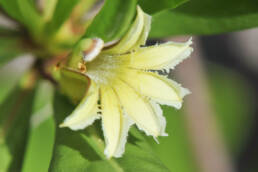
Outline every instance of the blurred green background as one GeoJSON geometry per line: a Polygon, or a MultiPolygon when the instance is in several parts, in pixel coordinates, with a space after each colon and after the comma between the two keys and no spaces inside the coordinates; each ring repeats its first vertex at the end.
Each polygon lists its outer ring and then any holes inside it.
{"type": "MultiPolygon", "coordinates": [[[[253,172],[258,171],[258,68],[258,29],[253,27],[258,27],[258,6],[256,1],[248,0],[211,1],[193,0],[189,2],[185,0],[163,0],[159,2],[152,0],[127,1],[111,0],[106,5],[92,22],[92,17],[96,15],[101,6],[103,1],[87,0],[48,0],[44,1],[18,0],[9,1],[5,0],[0,0],[0,148],[0,172],[13,172],[20,171],[24,172],[69,171],[114,171],[112,165],[119,164],[124,171],[133,171],[212,172],[253,172]],[[94,127],[78,132],[73,132],[68,129],[61,129],[56,127],[74,107],[66,98],[55,91],[53,85],[44,78],[44,73],[35,83],[27,82],[35,79],[30,70],[35,61],[33,54],[40,59],[50,54],[54,56],[65,50],[69,51],[81,36],[101,36],[106,40],[118,39],[126,31],[135,15],[135,9],[137,2],[147,12],[153,16],[150,37],[147,44],[151,45],[166,41],[185,41],[193,36],[193,43],[194,51],[190,58],[177,66],[175,70],[169,72],[171,77],[193,92],[185,98],[183,108],[179,110],[166,106],[162,106],[167,122],[167,132],[170,136],[158,138],[160,144],[132,128],[128,140],[124,157],[116,160],[103,160],[97,155],[99,151],[93,148],[96,140],[90,133],[94,127]],[[41,9],[39,3],[48,2],[47,10],[41,9]],[[84,29],[88,27],[90,22],[89,32],[85,34],[84,29]],[[76,18],[84,13],[83,20],[76,18]],[[77,29],[72,28],[81,24],[77,29]]],[[[99,138],[103,137],[100,131],[94,131],[99,138]]],[[[99,123],[95,125],[100,128],[99,123]]]]}

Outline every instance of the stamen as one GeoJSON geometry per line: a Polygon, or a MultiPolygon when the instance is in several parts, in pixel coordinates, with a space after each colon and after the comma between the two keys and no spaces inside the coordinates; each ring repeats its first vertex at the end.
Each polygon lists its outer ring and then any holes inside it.
{"type": "Polygon", "coordinates": [[[85,73],[86,71],[86,65],[80,62],[78,64],[78,69],[81,71],[79,72],[85,73]]]}

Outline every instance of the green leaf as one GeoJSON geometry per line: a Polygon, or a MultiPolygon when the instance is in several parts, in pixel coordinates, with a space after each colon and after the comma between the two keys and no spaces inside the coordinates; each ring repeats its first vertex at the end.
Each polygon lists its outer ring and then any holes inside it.
{"type": "Polygon", "coordinates": [[[168,133],[168,137],[158,137],[160,144],[153,142],[152,138],[148,138],[148,141],[153,149],[162,161],[169,169],[170,171],[181,172],[188,172],[199,171],[198,167],[192,147],[191,142],[189,139],[189,134],[187,129],[185,117],[182,110],[178,111],[171,107],[166,106],[162,106],[162,109],[167,122],[166,131],[168,133]]]}
{"type": "Polygon", "coordinates": [[[23,19],[19,8],[18,1],[16,0],[0,0],[0,4],[1,6],[5,11],[5,12],[13,18],[23,23],[23,19]]]}
{"type": "MultiPolygon", "coordinates": [[[[29,56],[22,56],[12,61],[1,68],[0,69],[0,82],[1,80],[0,89],[0,106],[4,100],[17,85],[21,78],[28,70],[32,65],[33,61],[33,58],[29,56]]],[[[1,50],[1,46],[0,48],[1,50]]]]}
{"type": "Polygon", "coordinates": [[[42,20],[41,17],[37,11],[34,4],[29,0],[0,0],[0,4],[3,9],[4,9],[6,13],[26,26],[30,31],[34,32],[34,34],[40,29],[42,20]]]}
{"type": "Polygon", "coordinates": [[[54,127],[53,109],[52,105],[54,89],[50,83],[46,81],[41,81],[36,91],[35,95],[35,99],[33,105],[33,113],[30,122],[30,132],[24,160],[22,172],[44,172],[48,171],[49,166],[52,154],[54,143],[55,125],[54,127]]]}
{"type": "Polygon", "coordinates": [[[33,90],[25,90],[19,87],[15,87],[17,88],[5,100],[0,106],[0,147],[3,148],[3,153],[0,154],[0,160],[4,165],[0,167],[0,171],[20,171],[21,169],[27,138],[29,127],[29,120],[31,113],[31,105],[33,101],[33,97],[34,93],[33,90]]]}
{"type": "Polygon", "coordinates": [[[79,1],[80,0],[58,0],[58,1],[55,6],[55,10],[51,20],[46,24],[46,29],[45,31],[47,35],[51,35],[56,33],[64,23],[70,16],[75,6],[79,1]]]}
{"type": "Polygon", "coordinates": [[[89,27],[88,28],[84,37],[98,37],[102,39],[106,42],[118,39],[125,33],[130,26],[136,11],[136,6],[137,0],[128,0],[124,1],[118,0],[107,0],[101,10],[93,20],[89,27]]]}
{"type": "Polygon", "coordinates": [[[8,62],[19,55],[23,54],[22,53],[21,45],[20,40],[14,37],[2,37],[0,40],[0,67],[8,62]]]}
{"type": "Polygon", "coordinates": [[[42,18],[36,9],[35,3],[34,5],[31,1],[32,0],[17,0],[17,2],[19,6],[20,12],[22,16],[23,20],[24,21],[26,26],[27,26],[29,30],[33,32],[34,36],[40,33],[42,28],[43,21],[42,18]]]}
{"type": "Polygon", "coordinates": [[[189,0],[158,0],[160,1],[154,0],[139,0],[139,4],[143,10],[145,12],[149,14],[153,14],[163,10],[176,8],[177,7],[182,4],[188,1],[189,0]]]}
{"type": "Polygon", "coordinates": [[[7,38],[12,38],[21,36],[22,33],[17,29],[16,28],[12,28],[12,26],[8,26],[0,25],[0,33],[1,39],[5,37],[5,38],[9,37],[7,38]]]}
{"type": "Polygon", "coordinates": [[[226,0],[228,1],[220,0],[215,1],[209,0],[192,0],[178,8],[174,10],[170,10],[164,11],[153,16],[152,30],[151,29],[150,37],[154,38],[158,38],[165,37],[173,35],[192,34],[215,34],[234,31],[250,28],[258,26],[258,1],[248,0],[226,0]]]}
{"type": "Polygon", "coordinates": [[[8,169],[9,163],[10,163],[12,158],[7,145],[2,143],[0,143],[0,161],[1,159],[0,164],[0,171],[3,172],[7,171],[8,169]]]}
{"type": "Polygon", "coordinates": [[[45,21],[49,21],[52,17],[56,6],[56,2],[57,4],[58,0],[47,0],[43,2],[45,3],[44,4],[43,17],[45,21]]]}
{"type": "MultiPolygon", "coordinates": [[[[139,132],[133,128],[131,130],[131,134],[129,137],[129,142],[126,146],[126,152],[122,158],[114,159],[107,159],[104,155],[104,145],[102,133],[101,128],[99,121],[94,124],[96,125],[91,126],[84,130],[77,131],[73,131],[67,128],[56,128],[56,139],[53,156],[52,162],[49,170],[52,172],[63,171],[61,172],[81,171],[94,172],[98,171],[113,172],[117,171],[120,172],[124,171],[129,172],[139,171],[144,172],[164,172],[169,171],[153,153],[151,149],[139,132]]],[[[69,115],[74,108],[65,98],[57,94],[56,93],[55,104],[55,115],[57,126],[62,122],[67,115],[69,115]]]]}

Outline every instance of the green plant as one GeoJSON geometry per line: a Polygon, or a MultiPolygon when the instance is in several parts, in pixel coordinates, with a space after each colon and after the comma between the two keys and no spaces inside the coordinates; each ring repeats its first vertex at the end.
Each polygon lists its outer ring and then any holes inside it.
{"type": "MultiPolygon", "coordinates": [[[[118,139],[114,136],[122,133],[110,134],[105,133],[106,139],[102,133],[100,120],[83,130],[73,131],[67,128],[60,128],[59,125],[74,128],[69,120],[63,121],[69,114],[75,114],[74,109],[85,112],[90,111],[92,107],[84,106],[88,95],[94,96],[94,91],[88,87],[93,86],[92,78],[80,74],[97,66],[101,68],[98,63],[104,64],[109,63],[105,60],[111,56],[135,57],[141,55],[142,61],[127,66],[134,68],[144,69],[144,71],[127,73],[126,81],[136,86],[139,75],[145,76],[147,86],[150,82],[147,77],[153,76],[152,82],[154,86],[161,86],[160,81],[170,82],[167,79],[156,74],[147,75],[146,70],[169,69],[164,64],[172,61],[165,55],[178,51],[175,56],[184,52],[181,61],[191,53],[190,41],[185,44],[168,43],[156,46],[156,50],[144,56],[144,52],[154,47],[142,47],[146,40],[150,27],[150,17],[141,11],[140,7],[152,17],[153,21],[149,38],[162,38],[173,35],[194,34],[212,34],[238,30],[257,26],[257,2],[249,0],[245,1],[213,1],[193,0],[189,2],[185,0],[156,0],[108,0],[101,2],[94,0],[46,0],[42,1],[20,0],[0,0],[1,12],[2,16],[12,21],[14,26],[0,26],[0,90],[0,171],[117,171],[168,171],[172,169],[166,159],[167,155],[161,155],[162,149],[168,149],[168,144],[162,145],[155,145],[135,127],[131,127],[125,154],[120,158],[109,158],[113,156],[122,156],[121,152],[116,153],[117,149],[110,147],[107,154],[108,158],[103,154],[105,146],[104,139],[108,142],[118,139]],[[90,56],[93,50],[102,52],[96,55],[90,56]],[[91,63],[98,56],[101,62],[91,63]],[[153,54],[152,59],[145,60],[153,54]],[[140,6],[137,14],[137,3],[140,6]],[[138,19],[140,12],[142,20],[138,19]],[[91,15],[97,12],[96,17],[91,15]],[[84,62],[89,62],[87,66],[84,62]],[[76,107],[81,100],[81,104],[76,107]],[[101,7],[98,12],[99,4],[101,7]],[[158,61],[153,57],[157,57],[158,61]]],[[[164,104],[180,108],[183,96],[188,92],[174,82],[169,84],[175,90],[178,100],[172,104],[164,103],[164,104]]],[[[99,104],[106,104],[107,110],[114,105],[107,100],[116,96],[113,91],[107,88],[103,88],[99,104]],[[103,95],[109,97],[104,100],[103,95]]],[[[147,134],[154,136],[165,135],[164,128],[155,123],[154,119],[144,118],[148,121],[153,120],[152,126],[158,129],[152,133],[151,127],[147,129],[147,134]]],[[[175,113],[169,108],[162,106],[165,116],[175,113]]],[[[140,90],[141,86],[138,85],[139,92],[144,92],[151,97],[155,91],[140,90]]],[[[101,75],[105,74],[110,67],[103,69],[101,75]]],[[[119,100],[129,101],[120,94],[119,100]]],[[[118,68],[118,78],[124,68],[118,68]]],[[[118,89],[122,90],[126,87],[121,83],[118,89]]],[[[179,61],[173,62],[169,67],[174,67],[179,61]]],[[[197,168],[193,161],[190,168],[197,168]]],[[[146,111],[140,111],[140,106],[135,111],[147,113],[146,111]]],[[[94,119],[99,118],[99,114],[96,112],[94,119]]],[[[114,117],[111,121],[122,121],[114,117]]],[[[132,88],[128,88],[126,92],[130,92],[132,88]]],[[[130,102],[137,99],[134,96],[130,102]]],[[[84,116],[77,120],[84,120],[84,116]]],[[[149,101],[136,103],[143,104],[149,101]]],[[[117,130],[110,129],[113,133],[117,130]]],[[[96,96],[96,102],[100,99],[96,96]]]]}

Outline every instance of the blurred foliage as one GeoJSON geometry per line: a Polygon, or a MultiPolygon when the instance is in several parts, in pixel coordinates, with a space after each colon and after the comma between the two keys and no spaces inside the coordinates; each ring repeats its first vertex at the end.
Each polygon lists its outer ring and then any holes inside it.
{"type": "MultiPolygon", "coordinates": [[[[11,29],[0,27],[0,155],[0,171],[21,171],[25,172],[40,171],[68,171],[149,171],[174,171],[187,172],[198,171],[198,165],[193,154],[185,123],[185,116],[184,111],[178,111],[163,105],[164,113],[167,119],[167,130],[169,137],[159,138],[160,144],[156,144],[152,138],[145,136],[134,127],[131,128],[125,155],[121,158],[108,160],[103,156],[104,144],[99,122],[85,130],[74,132],[68,129],[61,129],[57,126],[74,108],[66,98],[55,91],[53,84],[43,81],[37,81],[39,72],[50,80],[47,66],[55,63],[46,60],[56,55],[58,60],[67,55],[79,39],[86,37],[100,37],[106,42],[117,40],[128,30],[135,16],[137,2],[147,12],[153,16],[151,38],[161,38],[175,35],[190,34],[212,34],[239,30],[258,26],[258,2],[250,0],[223,1],[203,0],[170,0],[132,0],[128,1],[114,0],[106,0],[99,12],[94,18],[89,18],[80,23],[73,22],[75,19],[82,18],[93,9],[87,8],[79,8],[80,5],[92,5],[94,0],[46,0],[43,5],[31,0],[0,0],[0,7],[4,15],[17,22],[17,28],[11,29]],[[32,57],[21,57],[29,50],[46,67],[46,71],[41,71],[37,63],[33,65],[32,57]],[[70,27],[73,23],[79,24],[78,28],[70,27]],[[35,76],[30,75],[34,70],[35,76]]],[[[249,103],[253,101],[252,90],[243,78],[233,71],[216,66],[209,65],[208,78],[211,96],[214,107],[217,122],[228,149],[234,158],[238,156],[248,138],[252,125],[253,118],[251,109],[256,105],[249,103]]],[[[98,9],[94,6],[93,10],[98,9]]]]}
{"type": "Polygon", "coordinates": [[[150,35],[153,38],[161,38],[173,35],[183,35],[188,34],[192,35],[215,34],[234,31],[250,28],[258,26],[258,1],[248,0],[226,0],[228,1],[220,0],[215,1],[211,0],[192,0],[173,10],[169,10],[163,11],[154,15],[153,18],[152,29],[150,35]]]}
{"type": "Polygon", "coordinates": [[[136,10],[136,8],[137,0],[124,1],[118,0],[108,0],[110,1],[106,1],[102,9],[94,19],[89,27],[86,32],[85,37],[98,37],[103,38],[104,42],[116,40],[118,39],[126,32],[130,25],[135,14],[136,10]]]}
{"type": "MultiPolygon", "coordinates": [[[[16,57],[22,53],[22,50],[20,46],[21,43],[19,42],[20,40],[14,37],[15,38],[8,38],[1,37],[0,42],[0,67],[12,59],[16,57]]],[[[2,34],[7,34],[5,33],[4,33],[2,34]]]]}
{"type": "Polygon", "coordinates": [[[29,119],[31,114],[31,110],[30,106],[33,102],[33,97],[34,93],[33,90],[24,90],[18,86],[17,86],[15,90],[10,94],[0,106],[0,121],[1,133],[0,137],[1,143],[0,143],[2,148],[5,147],[5,153],[0,155],[0,161],[6,163],[2,166],[0,168],[5,168],[0,170],[1,171],[5,169],[8,169],[8,171],[19,171],[22,166],[24,153],[27,141],[28,132],[29,128],[29,119]]]}
{"type": "Polygon", "coordinates": [[[24,162],[22,168],[22,172],[44,172],[48,171],[50,161],[52,156],[52,152],[54,144],[54,140],[55,128],[53,116],[53,107],[52,107],[54,88],[50,83],[46,81],[41,81],[36,88],[32,111],[32,115],[30,121],[30,129],[27,146],[26,148],[26,152],[24,156],[24,162]]]}
{"type": "MultiPolygon", "coordinates": [[[[212,64],[208,64],[208,82],[212,105],[216,109],[214,114],[221,133],[226,144],[226,147],[231,154],[233,159],[238,157],[242,149],[245,145],[245,141],[248,140],[250,131],[252,129],[254,116],[252,116],[252,110],[255,104],[250,103],[253,99],[252,90],[243,77],[234,71],[212,64]]],[[[156,153],[168,168],[172,171],[188,172],[199,171],[197,163],[192,151],[191,142],[189,139],[185,121],[185,115],[183,110],[178,111],[168,106],[163,106],[163,111],[167,121],[166,131],[169,135],[169,137],[163,137],[159,138],[160,145],[153,142],[152,138],[148,138],[148,141],[156,153]]]]}
{"type": "Polygon", "coordinates": [[[50,170],[51,172],[60,171],[66,172],[71,171],[75,169],[79,171],[111,171],[128,171],[128,172],[132,171],[164,172],[168,170],[156,156],[152,152],[150,147],[145,143],[144,139],[141,135],[137,130],[133,130],[133,135],[129,137],[131,137],[131,142],[127,143],[126,147],[126,151],[122,158],[114,159],[106,159],[103,153],[104,149],[104,143],[101,130],[101,126],[98,123],[83,130],[76,132],[70,130],[66,128],[59,128],[58,126],[63,120],[74,108],[66,99],[58,94],[56,94],[54,103],[55,111],[56,127],[56,138],[53,156],[51,163],[50,170]]]}
{"type": "Polygon", "coordinates": [[[21,77],[25,75],[25,73],[27,73],[32,64],[32,60],[33,61],[30,57],[22,56],[14,60],[0,68],[0,78],[1,82],[0,100],[0,104],[2,104],[10,93],[11,93],[21,79],[21,77]],[[23,65],[18,65],[21,64],[23,65]]]}
{"type": "Polygon", "coordinates": [[[188,1],[189,0],[158,0],[160,1],[154,0],[139,0],[139,4],[143,10],[144,11],[149,14],[153,14],[159,12],[163,10],[176,8],[178,6],[188,1]]]}
{"type": "Polygon", "coordinates": [[[191,142],[188,136],[188,132],[186,128],[185,116],[182,110],[178,111],[172,108],[167,106],[163,106],[162,109],[167,122],[166,132],[168,133],[169,137],[161,137],[157,140],[159,140],[159,144],[155,143],[152,138],[148,137],[148,142],[159,157],[162,161],[171,171],[190,172],[195,171],[199,171],[197,162],[193,153],[191,142]]]}
{"type": "Polygon", "coordinates": [[[240,154],[242,149],[245,145],[250,135],[254,120],[254,107],[256,106],[254,102],[253,89],[247,82],[247,80],[241,75],[229,69],[218,66],[213,65],[209,65],[209,85],[212,98],[212,102],[211,102],[214,107],[215,112],[218,123],[219,128],[222,133],[225,142],[229,152],[232,154],[232,157],[236,157],[240,154]]]}
{"type": "Polygon", "coordinates": [[[42,18],[36,9],[35,4],[31,3],[31,1],[29,0],[12,0],[8,1],[4,0],[0,0],[0,4],[1,6],[5,11],[9,15],[13,18],[25,25],[32,33],[32,35],[34,35],[40,31],[42,26],[42,18]]]}
{"type": "MultiPolygon", "coordinates": [[[[75,6],[79,1],[80,0],[58,0],[55,6],[55,10],[53,14],[51,20],[50,18],[46,25],[45,31],[46,36],[50,36],[58,31],[60,28],[64,23],[70,16],[72,12],[72,11],[75,6]]],[[[49,3],[51,3],[51,1],[46,1],[49,3]]],[[[47,9],[48,8],[44,9],[47,10],[47,9]]]]}

